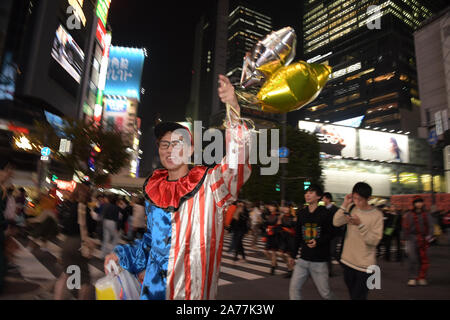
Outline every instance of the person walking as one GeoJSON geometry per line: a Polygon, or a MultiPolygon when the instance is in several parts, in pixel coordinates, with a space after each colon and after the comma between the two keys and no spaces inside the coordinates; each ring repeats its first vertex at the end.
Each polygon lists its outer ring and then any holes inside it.
{"type": "Polygon", "coordinates": [[[396,262],[400,262],[402,260],[401,237],[402,223],[402,219],[401,212],[397,210],[395,204],[390,204],[387,209],[387,214],[388,219],[386,221],[387,226],[384,230],[385,242],[385,249],[386,249],[384,257],[384,261],[390,261],[391,255],[391,245],[393,241],[395,241],[396,247],[396,262]]]}
{"type": "Polygon", "coordinates": [[[80,281],[81,285],[78,297],[79,300],[89,300],[92,295],[91,278],[89,269],[88,260],[90,258],[95,247],[94,241],[89,237],[87,223],[87,215],[90,214],[88,204],[90,193],[90,184],[86,182],[77,185],[67,201],[66,199],[58,208],[58,216],[62,229],[61,230],[65,237],[62,249],[62,254],[61,259],[63,270],[55,285],[54,300],[64,300],[67,289],[67,281],[69,277],[73,272],[69,267],[78,266],[80,271],[80,281]]]}
{"type": "Polygon", "coordinates": [[[103,218],[103,231],[102,252],[102,256],[106,257],[111,250],[118,244],[119,240],[119,225],[118,227],[119,220],[119,216],[120,210],[117,204],[118,200],[118,196],[114,194],[109,194],[106,198],[106,202],[103,207],[101,214],[103,218]]]}
{"type": "Polygon", "coordinates": [[[142,300],[187,300],[216,299],[224,235],[224,214],[226,209],[232,202],[236,201],[241,188],[251,175],[250,159],[248,151],[252,143],[251,135],[245,121],[240,116],[240,109],[233,86],[227,77],[220,75],[218,93],[221,101],[227,105],[227,118],[224,123],[226,128],[226,155],[221,162],[213,167],[201,165],[190,167],[189,162],[195,148],[191,132],[185,127],[175,122],[162,122],[155,126],[156,145],[163,169],[155,170],[144,184],[144,192],[147,202],[147,229],[142,240],[138,240],[132,245],[119,245],[105,260],[105,271],[109,272],[106,267],[111,259],[131,273],[144,275],[141,296],[142,300]]]}
{"type": "Polygon", "coordinates": [[[95,206],[94,211],[96,214],[96,222],[97,222],[96,226],[96,230],[97,238],[101,241],[103,241],[103,215],[102,217],[103,208],[107,201],[106,196],[103,194],[98,194],[96,197],[96,202],[95,206]]]}
{"type": "Polygon", "coordinates": [[[407,284],[410,286],[415,286],[418,284],[424,286],[428,284],[426,277],[430,265],[427,253],[433,234],[433,220],[430,214],[425,207],[423,198],[416,196],[413,200],[413,209],[405,214],[402,224],[403,224],[403,230],[402,237],[406,242],[406,249],[408,265],[408,273],[409,279],[407,284]]]}
{"type": "Polygon", "coordinates": [[[247,209],[243,201],[237,201],[237,208],[233,215],[233,219],[231,223],[231,228],[233,237],[233,241],[235,245],[234,250],[234,256],[233,260],[238,262],[238,254],[241,254],[244,261],[246,261],[245,257],[245,253],[243,243],[243,239],[245,235],[248,231],[249,219],[249,214],[247,209]]]}
{"type": "Polygon", "coordinates": [[[376,249],[383,236],[383,214],[377,209],[369,205],[368,201],[372,194],[372,188],[367,183],[359,182],[352,188],[352,193],[345,196],[343,204],[336,213],[333,219],[333,223],[335,227],[346,226],[343,248],[340,261],[344,269],[344,280],[352,300],[367,300],[369,289],[366,282],[373,271],[370,266],[376,265],[376,249]]]}
{"type": "Polygon", "coordinates": [[[128,201],[128,200],[122,197],[118,200],[117,204],[119,208],[120,216],[119,223],[118,221],[119,227],[119,231],[122,236],[123,239],[127,239],[128,229],[132,227],[128,224],[129,217],[132,216],[132,207],[128,201]]]}
{"type": "Polygon", "coordinates": [[[48,241],[55,239],[59,233],[58,229],[57,212],[57,203],[55,197],[49,194],[42,194],[38,204],[40,208],[40,214],[36,217],[28,219],[30,230],[30,236],[32,240],[42,240],[42,244],[40,249],[43,251],[48,251],[47,245],[48,241]]]}
{"type": "Polygon", "coordinates": [[[4,288],[4,280],[6,275],[7,269],[7,258],[5,253],[5,249],[6,237],[5,232],[8,225],[4,215],[7,204],[7,194],[6,185],[9,180],[14,174],[14,167],[6,157],[0,159],[0,295],[4,288]]]}
{"type": "Polygon", "coordinates": [[[138,239],[142,239],[143,236],[146,230],[147,223],[147,219],[145,211],[145,202],[143,197],[138,197],[133,200],[133,208],[131,226],[132,231],[132,235],[131,240],[138,239]]]}
{"type": "Polygon", "coordinates": [[[295,261],[296,252],[295,241],[295,237],[296,217],[292,213],[290,209],[289,205],[284,205],[280,207],[281,214],[280,223],[280,243],[278,252],[281,257],[285,262],[287,266],[288,271],[284,277],[287,278],[291,278],[294,267],[295,261]]]}
{"type": "Polygon", "coordinates": [[[258,206],[254,205],[250,213],[251,226],[252,238],[252,243],[251,245],[253,249],[254,249],[258,248],[256,246],[258,239],[261,234],[261,229],[263,221],[262,217],[262,213],[258,206]]]}
{"type": "Polygon", "coordinates": [[[329,280],[328,262],[330,258],[330,242],[334,232],[332,222],[332,218],[327,209],[323,206],[317,206],[324,193],[319,185],[311,185],[307,190],[305,194],[305,200],[308,205],[298,212],[296,230],[295,257],[297,256],[298,248],[301,247],[300,257],[295,263],[295,267],[291,278],[289,290],[289,296],[291,300],[301,300],[302,296],[301,292],[304,284],[311,275],[312,279],[321,297],[327,300],[331,300],[336,298],[330,287],[329,280]]]}
{"type": "Polygon", "coordinates": [[[266,205],[267,211],[268,211],[265,215],[265,225],[266,243],[264,253],[271,262],[271,275],[275,275],[275,270],[277,266],[277,253],[279,246],[279,210],[277,202],[274,201],[266,205]]]}
{"type": "MultiPolygon", "coordinates": [[[[340,256],[341,247],[344,230],[344,226],[339,228],[334,228],[335,232],[332,238],[330,244],[330,261],[328,262],[329,272],[329,276],[332,277],[333,275],[333,265],[337,265],[339,264],[338,260],[340,256]]],[[[336,212],[337,212],[338,208],[333,202],[333,198],[330,192],[325,192],[322,200],[332,219],[333,219],[336,212]]]]}

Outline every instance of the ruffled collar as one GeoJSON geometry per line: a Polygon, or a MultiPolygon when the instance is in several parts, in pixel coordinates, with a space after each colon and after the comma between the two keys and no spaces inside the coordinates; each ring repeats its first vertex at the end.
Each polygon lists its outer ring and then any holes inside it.
{"type": "Polygon", "coordinates": [[[145,196],[151,203],[164,210],[173,212],[177,211],[183,202],[193,197],[200,188],[203,183],[209,168],[205,166],[196,166],[191,169],[187,175],[175,181],[168,181],[168,171],[165,169],[155,170],[153,174],[148,178],[143,187],[145,196]]]}

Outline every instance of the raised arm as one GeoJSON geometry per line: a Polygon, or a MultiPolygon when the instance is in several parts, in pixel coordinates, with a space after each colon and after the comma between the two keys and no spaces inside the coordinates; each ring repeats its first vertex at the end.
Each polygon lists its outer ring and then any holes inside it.
{"type": "Polygon", "coordinates": [[[233,86],[227,77],[220,75],[219,83],[221,84],[218,91],[221,101],[232,107],[231,112],[229,112],[230,117],[226,121],[226,142],[227,150],[226,155],[222,160],[212,171],[212,182],[211,187],[215,198],[216,204],[220,207],[237,200],[240,189],[250,176],[251,172],[251,166],[249,163],[250,131],[244,123],[240,119],[240,108],[235,95],[233,86]]]}

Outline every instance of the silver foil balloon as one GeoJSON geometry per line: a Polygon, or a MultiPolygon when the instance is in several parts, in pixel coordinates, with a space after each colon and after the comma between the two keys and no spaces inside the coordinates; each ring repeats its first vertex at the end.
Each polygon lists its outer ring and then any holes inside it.
{"type": "Polygon", "coordinates": [[[241,78],[241,85],[243,88],[247,88],[253,85],[261,83],[267,79],[276,71],[281,67],[289,65],[295,57],[297,40],[295,30],[290,27],[285,27],[285,28],[272,32],[262,40],[258,42],[252,52],[246,55],[244,62],[241,78]]]}

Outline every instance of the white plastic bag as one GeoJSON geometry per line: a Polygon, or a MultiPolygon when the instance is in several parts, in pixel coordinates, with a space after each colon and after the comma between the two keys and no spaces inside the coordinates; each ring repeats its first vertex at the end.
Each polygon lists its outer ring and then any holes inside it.
{"type": "Polygon", "coordinates": [[[95,285],[96,291],[96,300],[139,300],[141,287],[139,282],[136,276],[123,269],[119,268],[115,262],[112,259],[107,266],[108,275],[98,280],[95,285]]]}

